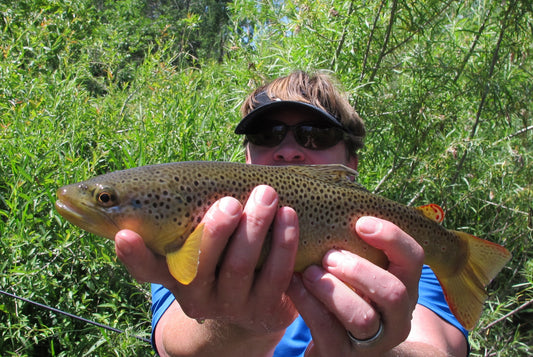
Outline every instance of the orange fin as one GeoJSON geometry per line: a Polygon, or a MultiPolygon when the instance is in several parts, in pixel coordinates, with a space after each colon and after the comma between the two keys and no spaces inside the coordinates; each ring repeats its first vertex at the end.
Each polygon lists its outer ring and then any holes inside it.
{"type": "Polygon", "coordinates": [[[172,276],[182,284],[187,285],[191,283],[196,276],[199,262],[200,248],[201,241],[203,234],[203,230],[204,224],[201,222],[186,240],[182,247],[177,250],[166,254],[167,265],[172,276]]]}
{"type": "Polygon", "coordinates": [[[470,330],[474,328],[481,315],[484,302],[487,296],[485,288],[511,258],[511,255],[507,249],[495,243],[487,241],[463,232],[451,231],[455,234],[468,245],[467,252],[466,261],[462,268],[457,270],[457,273],[452,276],[439,275],[438,269],[432,267],[440,282],[448,304],[452,312],[458,320],[466,329],[470,330]]]}
{"type": "Polygon", "coordinates": [[[418,210],[426,217],[438,223],[442,223],[444,219],[444,212],[442,208],[438,205],[436,204],[429,204],[415,208],[418,210]]]}

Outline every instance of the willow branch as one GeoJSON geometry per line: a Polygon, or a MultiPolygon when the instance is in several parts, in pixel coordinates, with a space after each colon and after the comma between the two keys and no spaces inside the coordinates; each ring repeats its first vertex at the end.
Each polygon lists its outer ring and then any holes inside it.
{"type": "Polygon", "coordinates": [[[459,69],[454,79],[453,80],[454,84],[458,80],[464,70],[465,67],[472,55],[486,26],[487,21],[489,18],[492,11],[492,7],[488,13],[479,29],[474,38],[474,40],[469,50],[469,51],[463,60],[459,69]]]}
{"type": "Polygon", "coordinates": [[[533,130],[533,125],[526,127],[521,129],[516,132],[498,140],[493,143],[492,146],[496,146],[495,145],[500,143],[501,141],[508,140],[514,137],[522,134],[525,133],[530,130],[533,130]]]}
{"type": "Polygon", "coordinates": [[[340,52],[344,44],[346,37],[348,25],[351,16],[353,12],[353,8],[354,2],[353,0],[350,3],[350,7],[348,13],[346,17],[342,35],[331,62],[330,67],[334,67],[336,61],[340,54],[340,52]]]}
{"type": "Polygon", "coordinates": [[[387,27],[385,39],[379,55],[371,75],[368,81],[372,82],[377,73],[377,72],[380,67],[381,62],[385,56],[386,51],[390,38],[395,20],[398,1],[394,0],[392,5],[389,23],[387,27]]]}
{"type": "Polygon", "coordinates": [[[496,324],[504,320],[522,310],[528,306],[533,303],[533,299],[531,299],[510,312],[499,318],[481,329],[481,331],[484,331],[490,328],[496,324]]]}
{"type": "Polygon", "coordinates": [[[365,51],[363,58],[362,71],[361,69],[360,80],[361,82],[365,74],[371,45],[377,27],[377,23],[379,19],[382,10],[385,4],[386,0],[383,0],[381,3],[374,20],[370,34],[368,38],[368,39],[365,51]]]}
{"type": "Polygon", "coordinates": [[[435,19],[439,19],[441,14],[450,7],[451,4],[455,2],[455,0],[450,0],[435,14],[433,15],[426,21],[420,26],[419,26],[417,30],[412,32],[411,34],[402,41],[400,42],[395,46],[390,48],[386,51],[384,55],[389,55],[389,54],[394,52],[394,51],[410,41],[414,37],[420,33],[423,29],[427,29],[432,21],[435,19]]]}
{"type": "MultiPolygon", "coordinates": [[[[498,40],[494,49],[490,66],[486,81],[476,115],[476,119],[472,128],[469,138],[471,140],[473,139],[477,131],[477,127],[481,121],[481,114],[484,108],[487,97],[489,92],[490,86],[490,81],[493,75],[494,71],[498,58],[501,45],[506,29],[508,25],[508,19],[511,12],[515,3],[516,2],[511,2],[505,14],[505,17],[500,31],[498,40]]],[[[458,178],[463,166],[469,151],[469,148],[466,148],[457,166],[456,172],[451,182],[453,186],[458,178]]]]}

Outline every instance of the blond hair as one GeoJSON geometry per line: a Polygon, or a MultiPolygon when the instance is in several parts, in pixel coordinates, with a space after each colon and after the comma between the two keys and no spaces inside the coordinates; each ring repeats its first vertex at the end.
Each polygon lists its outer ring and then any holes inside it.
{"type": "Polygon", "coordinates": [[[344,92],[339,89],[339,85],[333,77],[323,72],[318,72],[312,75],[302,71],[295,71],[287,76],[278,78],[269,83],[258,88],[246,98],[241,107],[241,113],[243,118],[256,108],[258,103],[255,97],[262,92],[266,93],[271,99],[279,99],[285,101],[296,101],[310,104],[326,111],[339,120],[339,121],[348,133],[345,139],[346,146],[350,155],[354,155],[357,150],[363,147],[363,139],[366,133],[363,121],[355,110],[348,101],[344,92]]]}

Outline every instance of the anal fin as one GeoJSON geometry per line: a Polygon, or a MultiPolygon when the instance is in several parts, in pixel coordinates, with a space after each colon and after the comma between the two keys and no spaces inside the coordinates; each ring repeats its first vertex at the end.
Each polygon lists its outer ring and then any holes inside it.
{"type": "Polygon", "coordinates": [[[201,240],[202,240],[204,224],[200,223],[185,241],[182,247],[166,254],[167,265],[172,276],[180,283],[186,285],[190,284],[196,276],[199,262],[201,240]]]}

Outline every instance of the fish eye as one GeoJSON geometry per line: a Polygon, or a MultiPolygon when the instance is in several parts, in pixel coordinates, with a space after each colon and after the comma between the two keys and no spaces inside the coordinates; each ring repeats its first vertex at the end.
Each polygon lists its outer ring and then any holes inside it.
{"type": "Polygon", "coordinates": [[[96,197],[98,204],[104,207],[108,207],[112,206],[116,203],[117,199],[116,195],[113,191],[108,189],[105,189],[97,193],[96,197]]]}

